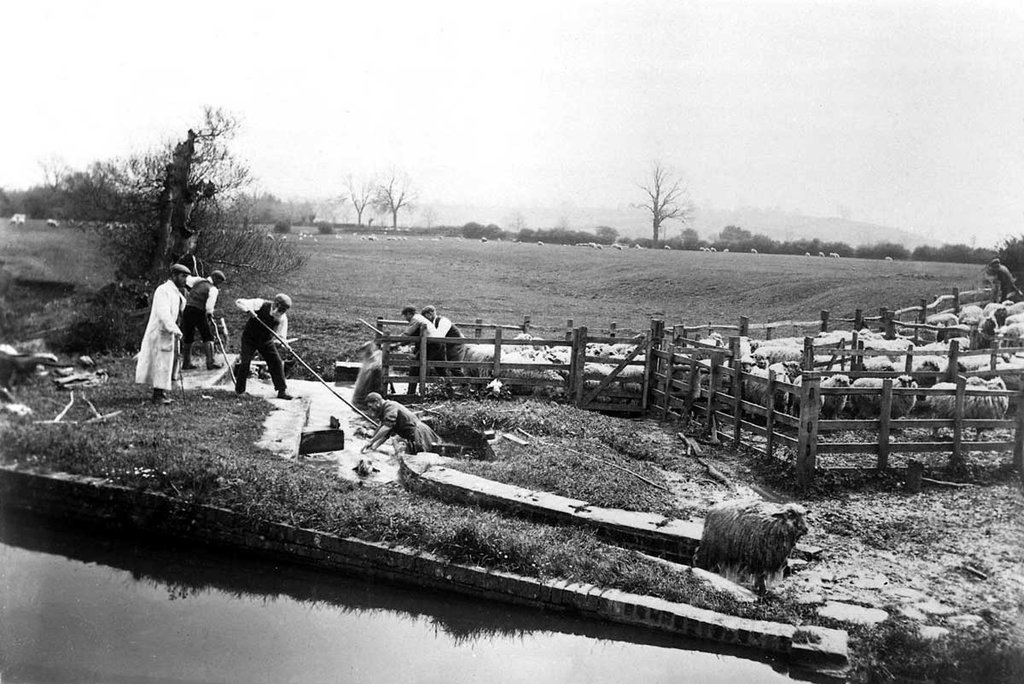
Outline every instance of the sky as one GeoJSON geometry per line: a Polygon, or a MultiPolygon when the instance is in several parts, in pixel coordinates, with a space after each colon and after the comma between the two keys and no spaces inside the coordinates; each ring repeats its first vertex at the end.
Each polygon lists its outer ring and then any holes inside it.
{"type": "Polygon", "coordinates": [[[641,200],[638,188],[656,159],[681,175],[699,208],[775,207],[823,217],[847,212],[854,219],[906,228],[940,239],[989,243],[1024,232],[1024,5],[1018,1],[804,1],[773,2],[596,1],[430,2],[124,2],[7,2],[3,10],[5,64],[0,119],[6,129],[0,149],[0,187],[23,188],[43,181],[41,162],[58,158],[75,168],[182,137],[210,104],[239,116],[243,129],[233,145],[266,190],[291,199],[340,196],[349,173],[358,179],[397,170],[411,177],[422,202],[517,207],[622,207],[641,200]]]}

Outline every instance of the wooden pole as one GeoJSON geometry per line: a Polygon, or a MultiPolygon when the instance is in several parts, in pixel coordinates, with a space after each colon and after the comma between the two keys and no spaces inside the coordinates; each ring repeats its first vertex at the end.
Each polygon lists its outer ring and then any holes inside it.
{"type": "Polygon", "coordinates": [[[890,427],[892,404],[892,398],[893,382],[891,378],[886,378],[883,380],[880,412],[879,435],[877,466],[878,470],[885,470],[888,466],[888,460],[890,448],[890,427]]]}
{"type": "Polygon", "coordinates": [[[950,461],[950,467],[953,469],[960,469],[963,465],[962,442],[964,405],[965,403],[966,377],[959,374],[956,378],[957,385],[955,399],[953,435],[953,449],[950,461]]]}
{"type": "Polygon", "coordinates": [[[617,329],[617,325],[614,321],[609,323],[609,337],[615,337],[616,335],[617,329]]]}
{"type": "Polygon", "coordinates": [[[573,339],[574,323],[573,319],[566,319],[566,330],[565,337],[567,341],[573,339]]]}
{"type": "Polygon", "coordinates": [[[960,304],[960,291],[958,287],[955,287],[952,289],[954,312],[959,315],[961,309],[960,304]]]}
{"type": "Polygon", "coordinates": [[[690,359],[689,372],[689,384],[683,412],[684,416],[684,420],[688,423],[690,416],[694,409],[695,404],[699,391],[699,375],[698,360],[696,356],[692,355],[690,359]]]}
{"type": "Polygon", "coordinates": [[[863,314],[863,310],[859,308],[855,310],[854,323],[854,331],[860,331],[864,327],[863,314]]]}
{"type": "Polygon", "coordinates": [[[742,386],[743,376],[742,365],[739,358],[739,343],[740,341],[738,337],[730,337],[730,350],[732,353],[732,360],[731,364],[733,384],[732,388],[733,394],[733,440],[736,447],[740,447],[741,439],[742,407],[742,386]]]}
{"type": "Polygon", "coordinates": [[[644,381],[642,391],[642,408],[646,411],[649,405],[651,392],[659,363],[656,354],[662,347],[664,336],[664,320],[651,318],[650,329],[647,340],[647,344],[644,373],[644,381]]]}
{"type": "Polygon", "coordinates": [[[581,407],[585,385],[585,366],[586,346],[588,334],[588,330],[586,326],[582,326],[577,329],[579,334],[575,394],[575,403],[577,407],[581,407]]]}
{"type": "Polygon", "coordinates": [[[477,318],[475,321],[475,327],[474,329],[475,333],[475,337],[478,338],[482,337],[482,324],[483,322],[481,318],[477,318]]]}
{"type": "Polygon", "coordinates": [[[502,330],[499,326],[494,332],[495,339],[494,348],[494,356],[492,374],[494,378],[499,378],[501,373],[501,362],[502,340],[502,330]]]}
{"type": "MultiPolygon", "coordinates": [[[[389,386],[390,366],[390,350],[391,344],[388,340],[390,339],[390,335],[380,337],[381,349],[381,383],[379,389],[380,394],[386,399],[389,395],[388,390],[389,386]]],[[[383,327],[379,329],[385,330],[383,327]]]]}
{"type": "Polygon", "coordinates": [[[426,389],[426,379],[428,370],[427,357],[427,335],[422,331],[419,342],[419,385],[418,390],[421,397],[426,389]]]}
{"type": "Polygon", "coordinates": [[[739,335],[745,337],[749,336],[749,317],[745,316],[740,316],[739,331],[739,335]]]}
{"type": "Polygon", "coordinates": [[[1016,396],[1016,423],[1013,456],[1013,465],[1015,470],[1019,473],[1024,474],[1024,389],[1016,396]]]}
{"type": "Polygon", "coordinates": [[[717,422],[714,415],[715,409],[715,400],[717,393],[719,381],[720,368],[724,362],[724,355],[719,352],[713,352],[711,356],[711,365],[708,388],[708,397],[706,414],[707,424],[707,428],[711,444],[719,444],[717,433],[717,422]]]}
{"type": "Polygon", "coordinates": [[[776,374],[774,370],[769,370],[766,395],[769,399],[768,401],[766,421],[766,456],[770,458],[773,456],[774,443],[775,439],[774,424],[775,411],[774,406],[775,405],[774,398],[776,390],[776,374]]]}
{"type": "Polygon", "coordinates": [[[798,433],[798,450],[796,458],[797,485],[803,488],[809,485],[814,475],[816,455],[817,420],[820,407],[819,399],[820,382],[817,378],[805,378],[801,381],[800,392],[800,413],[798,433]]]}
{"type": "Polygon", "coordinates": [[[525,314],[522,326],[522,332],[526,334],[530,334],[531,324],[531,316],[525,314]]]}
{"type": "Polygon", "coordinates": [[[803,355],[801,369],[807,371],[814,371],[814,339],[806,336],[803,343],[803,355]]]}
{"type": "Polygon", "coordinates": [[[828,333],[829,321],[829,317],[830,315],[828,310],[821,310],[820,314],[821,322],[820,328],[820,332],[824,333],[828,333]]]}
{"type": "Polygon", "coordinates": [[[959,360],[959,342],[956,340],[952,340],[949,345],[947,372],[947,381],[953,382],[957,381],[959,360]]]}

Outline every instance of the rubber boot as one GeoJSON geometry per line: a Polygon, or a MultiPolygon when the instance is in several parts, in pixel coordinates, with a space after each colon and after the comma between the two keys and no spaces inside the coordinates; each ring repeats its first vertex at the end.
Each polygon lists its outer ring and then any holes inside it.
{"type": "Polygon", "coordinates": [[[182,355],[182,370],[191,370],[197,367],[191,362],[191,344],[186,344],[182,343],[181,347],[182,355]]]}
{"type": "Polygon", "coordinates": [[[206,359],[206,369],[211,370],[218,369],[222,367],[221,365],[216,363],[214,359],[214,343],[212,342],[205,342],[203,346],[206,359]]]}

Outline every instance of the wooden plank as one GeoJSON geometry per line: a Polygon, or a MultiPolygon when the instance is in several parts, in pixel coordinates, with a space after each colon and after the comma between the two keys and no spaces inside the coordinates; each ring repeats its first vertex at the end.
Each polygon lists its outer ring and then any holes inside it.
{"type": "Polygon", "coordinates": [[[625,358],[625,359],[615,366],[613,370],[601,380],[597,387],[592,390],[583,400],[584,406],[594,400],[601,392],[604,389],[615,380],[619,373],[642,351],[646,348],[646,337],[644,341],[637,345],[625,358]]]}
{"type": "Polygon", "coordinates": [[[663,419],[667,418],[671,397],[671,392],[673,385],[674,364],[670,357],[666,364],[666,370],[662,387],[663,394],[661,410],[663,419]]]}
{"type": "Polygon", "coordinates": [[[1013,466],[1019,474],[1024,473],[1024,390],[1018,396],[1016,402],[1016,422],[1014,439],[1013,458],[1013,466]]]}
{"type": "Polygon", "coordinates": [[[585,355],[585,347],[588,341],[588,332],[586,326],[582,326],[578,329],[580,334],[579,345],[579,349],[582,353],[577,363],[575,406],[582,407],[583,394],[585,387],[584,376],[585,368],[585,364],[582,360],[582,356],[585,355]]]}
{"type": "Polygon", "coordinates": [[[962,466],[963,462],[962,458],[963,420],[965,397],[964,393],[966,385],[966,378],[958,375],[957,380],[956,396],[954,401],[953,450],[950,464],[955,468],[962,466]]]}
{"type": "Polygon", "coordinates": [[[769,399],[769,406],[767,407],[766,420],[767,441],[766,448],[766,455],[772,458],[776,434],[774,427],[775,419],[774,400],[776,384],[776,372],[770,369],[767,386],[767,396],[769,399]]]}
{"type": "Polygon", "coordinates": [[[892,403],[892,394],[893,384],[892,379],[886,378],[883,382],[880,409],[879,429],[878,433],[877,468],[882,471],[888,466],[888,462],[890,435],[890,427],[892,403]]]}

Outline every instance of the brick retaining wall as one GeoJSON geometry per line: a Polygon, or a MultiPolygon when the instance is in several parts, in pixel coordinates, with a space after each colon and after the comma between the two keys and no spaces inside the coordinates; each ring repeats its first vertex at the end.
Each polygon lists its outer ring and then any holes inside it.
{"type": "Polygon", "coordinates": [[[108,529],[142,531],[250,551],[272,558],[518,604],[577,612],[586,616],[785,655],[801,665],[835,667],[847,664],[847,632],[817,627],[802,627],[735,617],[661,599],[559,580],[547,581],[452,563],[424,551],[349,538],[259,520],[213,506],[192,504],[155,493],[137,491],[96,478],[61,474],[45,474],[0,467],[0,505],[53,516],[91,522],[108,529]],[[811,637],[816,643],[793,643],[798,631],[811,637]]]}

